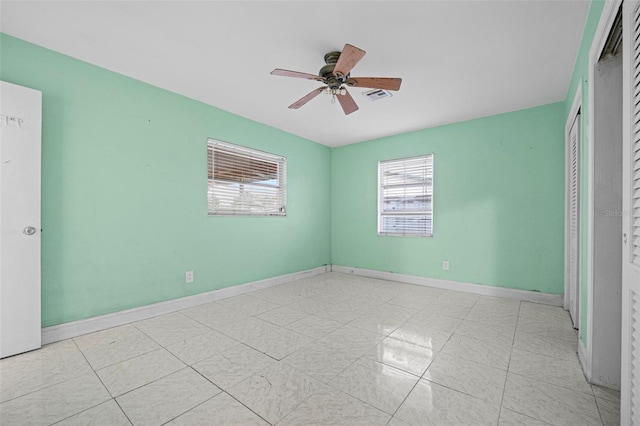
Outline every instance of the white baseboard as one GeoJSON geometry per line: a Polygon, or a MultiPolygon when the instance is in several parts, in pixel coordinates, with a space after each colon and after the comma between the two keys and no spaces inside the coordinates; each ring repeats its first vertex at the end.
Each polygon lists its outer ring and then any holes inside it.
{"type": "Polygon", "coordinates": [[[42,329],[42,345],[106,329],[193,307],[203,304],[262,289],[304,278],[328,272],[331,270],[330,266],[323,266],[314,269],[283,275],[266,279],[207,292],[113,313],[48,327],[42,329]]]}
{"type": "Polygon", "coordinates": [[[544,304],[558,306],[562,306],[563,302],[563,295],[552,294],[484,285],[431,278],[386,272],[335,265],[332,265],[331,271],[385,280],[432,287],[451,290],[461,291],[488,296],[500,297],[544,304]]]}
{"type": "Polygon", "coordinates": [[[592,378],[591,375],[592,370],[591,369],[591,360],[586,347],[584,344],[583,340],[579,338],[578,341],[578,358],[584,374],[587,381],[591,383],[592,378]]]}
{"type": "Polygon", "coordinates": [[[261,289],[328,272],[344,273],[385,280],[452,290],[463,291],[478,294],[562,306],[562,296],[515,289],[503,288],[423,277],[371,270],[334,265],[329,265],[321,267],[275,277],[235,286],[162,302],[122,311],[48,327],[42,329],[42,345],[134,322],[165,314],[261,289]]]}

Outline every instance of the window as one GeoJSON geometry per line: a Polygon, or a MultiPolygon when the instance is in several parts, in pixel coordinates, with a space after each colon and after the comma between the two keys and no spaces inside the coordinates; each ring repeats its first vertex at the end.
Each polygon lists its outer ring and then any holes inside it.
{"type": "Polygon", "coordinates": [[[239,215],[286,216],[286,157],[275,155],[228,143],[209,139],[208,144],[208,215],[239,215]]]}
{"type": "Polygon", "coordinates": [[[379,162],[379,199],[378,234],[383,235],[429,237],[433,235],[433,212],[432,208],[433,196],[433,154],[417,157],[384,161],[379,162]]]}

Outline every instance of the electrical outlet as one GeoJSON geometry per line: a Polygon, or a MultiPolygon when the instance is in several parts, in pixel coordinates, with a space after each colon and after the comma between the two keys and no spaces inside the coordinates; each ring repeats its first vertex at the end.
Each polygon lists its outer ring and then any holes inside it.
{"type": "Polygon", "coordinates": [[[192,271],[186,271],[185,274],[185,282],[188,283],[193,283],[194,281],[194,272],[192,271]]]}
{"type": "Polygon", "coordinates": [[[442,265],[443,270],[448,271],[449,269],[449,261],[444,261],[443,260],[442,265]]]}

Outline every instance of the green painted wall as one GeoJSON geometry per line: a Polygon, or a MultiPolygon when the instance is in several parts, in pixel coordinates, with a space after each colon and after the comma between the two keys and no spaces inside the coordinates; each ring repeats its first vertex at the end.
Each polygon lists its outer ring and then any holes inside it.
{"type": "Polygon", "coordinates": [[[0,79],[43,91],[42,185],[42,326],[49,326],[316,267],[330,263],[330,149],[326,147],[234,115],[221,110],[2,34],[0,38],[0,79]],[[208,136],[282,155],[288,158],[288,216],[284,218],[207,217],[207,171],[206,146],[208,136]],[[195,284],[185,285],[183,275],[186,270],[195,270],[195,284]]]}
{"type": "Polygon", "coordinates": [[[605,0],[592,0],[584,30],[580,48],[577,56],[565,104],[565,123],[568,118],[577,90],[581,91],[582,100],[581,121],[582,126],[581,165],[581,228],[580,232],[581,240],[581,292],[580,296],[581,302],[580,337],[583,342],[587,343],[588,327],[587,319],[588,315],[587,295],[588,251],[587,239],[588,227],[588,175],[589,137],[588,131],[589,121],[589,95],[588,91],[589,61],[589,55],[597,27],[605,4],[605,0]]]}
{"type": "Polygon", "coordinates": [[[380,139],[333,149],[331,181],[332,226],[331,251],[333,264],[457,281],[559,294],[563,293],[564,165],[564,102],[380,139]],[[381,160],[414,156],[434,152],[434,238],[409,238],[377,236],[377,163],[381,160]],[[442,271],[442,260],[450,260],[450,271],[442,271]]]}
{"type": "MultiPolygon", "coordinates": [[[[43,91],[42,274],[43,327],[53,325],[316,267],[327,263],[436,278],[559,294],[563,293],[564,124],[576,90],[582,90],[586,114],[588,53],[604,2],[596,0],[592,3],[568,95],[564,102],[331,149],[238,116],[0,33],[0,79],[43,91]],[[206,194],[206,140],[211,137],[288,156],[288,217],[282,218],[207,217],[206,194]],[[423,154],[435,153],[434,238],[381,237],[377,235],[377,161],[423,154]],[[184,285],[185,270],[195,270],[196,283],[184,285]],[[451,271],[442,271],[442,260],[450,260],[451,271]]],[[[583,204],[586,209],[586,136],[583,141],[583,204]]],[[[586,293],[586,257],[583,258],[583,297],[586,293]]],[[[586,252],[586,215],[583,219],[583,256],[586,252]]],[[[586,338],[586,309],[583,309],[582,338],[586,338]]]]}

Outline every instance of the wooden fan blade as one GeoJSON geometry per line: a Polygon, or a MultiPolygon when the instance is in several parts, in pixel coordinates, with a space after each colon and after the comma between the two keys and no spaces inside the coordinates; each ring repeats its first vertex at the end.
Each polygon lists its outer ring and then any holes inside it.
{"type": "Polygon", "coordinates": [[[347,75],[356,64],[363,58],[366,53],[365,51],[358,48],[349,44],[345,44],[345,45],[334,68],[333,73],[336,77],[341,78],[347,75]]]}
{"type": "Polygon", "coordinates": [[[361,87],[368,88],[381,89],[395,91],[399,90],[402,80],[401,78],[390,78],[368,77],[350,77],[346,82],[347,85],[353,87],[361,87]]]}
{"type": "Polygon", "coordinates": [[[337,95],[338,100],[342,107],[345,114],[348,115],[358,110],[359,108],[354,100],[346,89],[344,87],[345,93],[344,95],[337,95]]]}
{"type": "Polygon", "coordinates": [[[288,70],[280,69],[275,69],[269,74],[273,75],[289,77],[302,78],[311,80],[324,81],[324,79],[317,75],[288,70]]]}
{"type": "Polygon", "coordinates": [[[311,92],[295,102],[287,108],[292,109],[298,109],[314,98],[322,92],[325,88],[326,87],[320,87],[311,92]]]}

